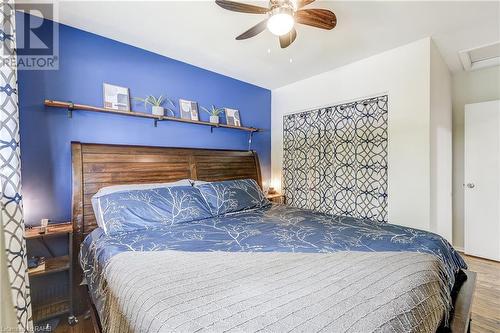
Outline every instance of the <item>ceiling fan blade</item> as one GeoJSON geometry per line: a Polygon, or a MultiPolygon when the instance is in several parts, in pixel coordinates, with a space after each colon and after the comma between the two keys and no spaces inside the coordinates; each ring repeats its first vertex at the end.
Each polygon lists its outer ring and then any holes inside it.
{"type": "Polygon", "coordinates": [[[265,19],[240,35],[236,37],[236,40],[242,40],[250,38],[255,36],[259,34],[266,29],[268,19],[265,19]]]}
{"type": "Polygon", "coordinates": [[[297,33],[295,28],[291,28],[293,29],[288,33],[284,35],[279,37],[280,45],[282,49],[286,48],[291,44],[293,43],[297,36],[297,33]]]}
{"type": "Polygon", "coordinates": [[[297,0],[297,9],[299,9],[310,4],[314,2],[316,0],[297,0]]]}
{"type": "Polygon", "coordinates": [[[216,4],[223,8],[227,10],[244,13],[261,14],[265,14],[269,12],[269,8],[262,7],[253,5],[245,4],[232,1],[224,0],[215,0],[216,4]]]}
{"type": "Polygon", "coordinates": [[[312,26],[318,28],[329,30],[333,29],[336,25],[337,21],[336,17],[334,13],[328,10],[324,9],[305,9],[299,10],[295,13],[295,18],[296,22],[302,24],[312,26]]]}

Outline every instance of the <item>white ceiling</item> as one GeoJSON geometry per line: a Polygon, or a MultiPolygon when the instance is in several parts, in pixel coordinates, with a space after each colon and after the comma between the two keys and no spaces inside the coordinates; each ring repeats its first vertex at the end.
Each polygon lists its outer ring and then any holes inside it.
{"type": "MultiPolygon", "coordinates": [[[[462,70],[457,52],[500,40],[500,2],[457,1],[433,2],[401,2],[317,1],[306,8],[328,8],[336,13],[338,21],[337,27],[331,32],[299,25],[297,39],[288,49],[280,50],[277,38],[267,31],[249,40],[237,41],[233,38],[266,17],[264,15],[244,14],[226,11],[216,5],[214,1],[57,1],[59,8],[59,22],[66,24],[163,55],[270,89],[276,88],[306,78],[428,36],[432,37],[452,72],[462,70]]],[[[267,1],[240,1],[267,6],[267,1]]]]}

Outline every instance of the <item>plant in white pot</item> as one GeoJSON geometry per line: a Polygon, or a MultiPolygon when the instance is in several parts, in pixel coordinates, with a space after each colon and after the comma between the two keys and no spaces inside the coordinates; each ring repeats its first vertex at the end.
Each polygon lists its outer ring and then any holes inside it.
{"type": "Polygon", "coordinates": [[[167,116],[169,112],[174,116],[175,116],[174,111],[171,109],[163,106],[166,102],[167,103],[172,107],[176,107],[175,106],[174,102],[166,97],[161,96],[157,97],[156,97],[152,95],[149,95],[145,98],[139,98],[135,97],[134,99],[144,103],[146,109],[148,104],[151,105],[152,110],[152,114],[155,115],[161,116],[165,115],[165,111],[167,111],[167,116]]]}
{"type": "Polygon", "coordinates": [[[224,109],[222,108],[218,108],[213,105],[212,104],[211,109],[208,109],[202,106],[202,110],[206,112],[210,115],[210,123],[213,123],[218,124],[219,122],[219,115],[224,112],[224,109]]]}

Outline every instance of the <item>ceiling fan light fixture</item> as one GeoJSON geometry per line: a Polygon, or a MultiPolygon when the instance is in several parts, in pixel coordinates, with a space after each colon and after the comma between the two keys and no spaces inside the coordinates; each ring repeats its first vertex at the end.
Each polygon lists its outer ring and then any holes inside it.
{"type": "Polygon", "coordinates": [[[336,26],[337,22],[335,14],[328,9],[310,8],[303,9],[316,0],[269,0],[268,7],[257,6],[244,3],[240,3],[233,0],[215,0],[217,5],[227,10],[240,13],[261,14],[267,14],[267,18],[261,21],[235,38],[237,40],[243,40],[251,38],[263,32],[266,28],[273,34],[279,36],[279,44],[282,49],[289,47],[295,40],[297,36],[297,31],[294,24],[309,26],[326,30],[331,30],[336,26]]]}
{"type": "Polygon", "coordinates": [[[293,10],[286,8],[277,8],[271,12],[269,18],[267,22],[267,27],[270,32],[278,36],[282,36],[290,32],[294,26],[295,22],[293,15],[293,10]]]}

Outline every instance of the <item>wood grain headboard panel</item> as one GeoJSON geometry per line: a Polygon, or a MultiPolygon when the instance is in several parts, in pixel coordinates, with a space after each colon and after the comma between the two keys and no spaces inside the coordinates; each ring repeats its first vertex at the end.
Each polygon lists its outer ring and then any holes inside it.
{"type": "MultiPolygon", "coordinates": [[[[188,178],[196,180],[215,181],[250,178],[256,180],[258,184],[262,186],[260,165],[257,154],[252,151],[218,150],[208,149],[131,146],[72,142],[72,220],[74,232],[74,249],[75,265],[79,268],[77,258],[81,243],[86,235],[97,227],[96,221],[91,203],[91,197],[101,188],[112,185],[146,183],[156,183],[169,182],[188,178]]],[[[79,283],[79,275],[76,275],[75,283],[79,283]]]]}

